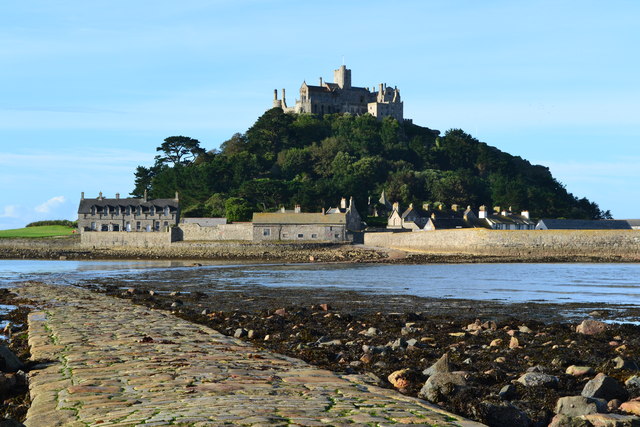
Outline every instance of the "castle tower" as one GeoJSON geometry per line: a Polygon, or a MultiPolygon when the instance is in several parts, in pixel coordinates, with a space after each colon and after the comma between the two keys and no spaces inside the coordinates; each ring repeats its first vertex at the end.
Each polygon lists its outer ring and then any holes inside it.
{"type": "Polygon", "coordinates": [[[346,69],[346,65],[342,65],[338,70],[334,70],[334,83],[338,84],[341,89],[351,89],[351,69],[346,69]]]}

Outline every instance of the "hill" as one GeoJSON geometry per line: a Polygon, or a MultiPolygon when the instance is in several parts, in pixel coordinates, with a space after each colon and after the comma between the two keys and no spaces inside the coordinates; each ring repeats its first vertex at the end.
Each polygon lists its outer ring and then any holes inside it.
{"type": "Polygon", "coordinates": [[[424,202],[478,206],[485,205],[511,206],[513,210],[528,209],[534,217],[557,217],[591,219],[608,217],[610,213],[601,211],[597,204],[584,198],[577,198],[552,176],[549,169],[501,151],[458,129],[448,130],[445,134],[405,121],[401,123],[388,117],[380,121],[369,115],[329,114],[321,117],[307,114],[285,114],[279,107],[266,111],[244,134],[237,133],[221,145],[220,150],[205,151],[196,140],[186,137],[169,137],[158,149],[160,153],[152,167],[138,166],[135,175],[135,187],[131,194],[140,198],[146,189],[152,198],[172,197],[176,190],[180,192],[184,216],[225,216],[234,220],[247,220],[253,211],[271,211],[283,206],[302,205],[304,211],[317,211],[337,204],[341,197],[353,196],[360,212],[367,212],[367,200],[377,201],[384,188],[389,200],[403,204],[424,202]]]}
{"type": "Polygon", "coordinates": [[[31,226],[24,228],[18,229],[0,230],[0,238],[33,238],[50,237],[71,236],[74,232],[76,228],[60,225],[47,225],[43,226],[31,226]]]}

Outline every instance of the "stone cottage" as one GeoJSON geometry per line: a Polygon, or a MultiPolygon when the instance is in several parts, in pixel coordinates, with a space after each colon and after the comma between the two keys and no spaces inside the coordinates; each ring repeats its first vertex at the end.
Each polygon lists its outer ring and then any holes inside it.
{"type": "Polygon", "coordinates": [[[345,204],[347,200],[343,198],[338,208],[331,208],[320,213],[303,213],[300,206],[296,205],[294,211],[282,209],[278,212],[272,213],[253,213],[253,241],[298,241],[303,240],[307,241],[346,242],[351,240],[349,232],[356,232],[362,229],[361,218],[351,198],[349,205],[345,204]]]}
{"type": "Polygon", "coordinates": [[[143,232],[163,231],[178,224],[180,212],[178,193],[177,191],[174,199],[148,199],[146,191],[143,198],[123,198],[117,193],[115,198],[104,198],[101,192],[97,198],[85,198],[83,191],[78,210],[78,227],[81,232],[90,231],[110,231],[143,232]]]}

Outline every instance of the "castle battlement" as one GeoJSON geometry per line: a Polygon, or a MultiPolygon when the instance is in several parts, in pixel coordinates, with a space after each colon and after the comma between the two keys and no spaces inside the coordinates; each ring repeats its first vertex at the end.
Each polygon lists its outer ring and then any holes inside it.
{"type": "Polygon", "coordinates": [[[326,83],[321,77],[318,86],[309,85],[304,81],[300,89],[300,98],[296,100],[294,107],[287,107],[285,89],[282,89],[282,99],[278,99],[278,91],[274,90],[273,107],[282,108],[285,112],[318,114],[319,115],[337,113],[364,114],[368,113],[380,119],[389,116],[399,121],[403,121],[403,104],[397,87],[392,88],[380,83],[378,90],[361,87],[353,87],[351,83],[351,70],[342,65],[339,69],[334,70],[334,83],[326,83]]]}

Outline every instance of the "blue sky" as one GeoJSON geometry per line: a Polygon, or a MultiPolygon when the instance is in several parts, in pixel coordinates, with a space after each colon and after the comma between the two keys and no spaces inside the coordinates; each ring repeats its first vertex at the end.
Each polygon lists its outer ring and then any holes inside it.
{"type": "Polygon", "coordinates": [[[640,171],[636,146],[640,139],[640,31],[637,24],[640,3],[633,1],[487,1],[402,1],[326,1],[322,2],[241,0],[199,1],[113,1],[105,2],[55,1],[3,2],[0,11],[0,229],[15,228],[38,219],[75,218],[81,190],[89,196],[127,194],[132,190],[135,166],[152,164],[156,148],[167,136],[184,135],[199,139],[204,147],[212,150],[236,132],[244,132],[271,104],[274,89],[287,88],[287,101],[292,104],[302,81],[332,80],[332,71],[344,62],[352,71],[353,85],[371,87],[383,82],[400,88],[406,115],[416,123],[436,129],[462,128],[486,143],[550,168],[553,174],[575,195],[591,199],[618,218],[640,218],[640,171]]]}

